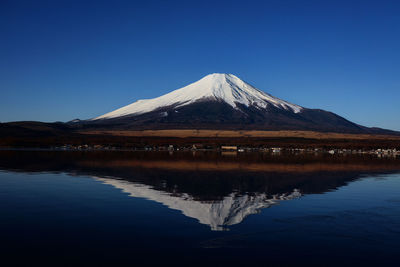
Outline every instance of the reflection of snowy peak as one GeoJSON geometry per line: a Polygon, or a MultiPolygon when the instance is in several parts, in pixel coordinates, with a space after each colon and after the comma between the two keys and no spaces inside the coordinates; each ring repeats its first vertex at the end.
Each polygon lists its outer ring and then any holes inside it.
{"type": "Polygon", "coordinates": [[[106,184],[111,185],[119,189],[133,197],[139,197],[155,201],[163,204],[172,209],[179,210],[186,216],[197,219],[200,223],[205,224],[210,226],[212,230],[223,230],[225,226],[237,224],[244,220],[249,215],[258,213],[261,209],[270,207],[281,200],[287,200],[299,197],[301,196],[300,192],[296,190],[289,194],[282,194],[269,197],[264,193],[252,195],[239,195],[236,193],[232,193],[228,196],[224,197],[221,201],[204,202],[195,200],[190,196],[186,194],[182,194],[178,196],[153,189],[149,186],[122,180],[103,178],[94,178],[106,184]]]}

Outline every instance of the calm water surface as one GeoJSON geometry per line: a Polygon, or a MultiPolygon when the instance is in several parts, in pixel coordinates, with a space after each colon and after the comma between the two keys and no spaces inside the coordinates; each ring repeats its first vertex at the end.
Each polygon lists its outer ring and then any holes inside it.
{"type": "Polygon", "coordinates": [[[380,265],[398,266],[400,237],[400,160],[367,157],[296,155],[284,156],[255,154],[227,155],[200,153],[174,153],[92,152],[13,152],[1,151],[0,156],[0,217],[1,259],[3,266],[16,265],[75,265],[178,265],[292,265],[380,265]]]}

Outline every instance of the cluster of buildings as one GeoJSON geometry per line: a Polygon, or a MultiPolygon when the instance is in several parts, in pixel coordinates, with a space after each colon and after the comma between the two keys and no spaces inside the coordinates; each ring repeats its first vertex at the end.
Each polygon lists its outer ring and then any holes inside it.
{"type": "Polygon", "coordinates": [[[389,149],[385,148],[364,150],[360,149],[335,149],[313,148],[292,148],[270,147],[250,147],[230,145],[226,145],[218,147],[206,146],[199,144],[194,144],[191,146],[185,146],[179,147],[175,145],[155,146],[146,145],[142,147],[126,148],[122,149],[118,147],[103,145],[70,145],[66,144],[59,147],[55,147],[52,149],[61,150],[118,150],[141,151],[210,151],[233,152],[263,152],[275,154],[286,153],[302,154],[305,153],[327,153],[332,155],[339,154],[367,154],[376,155],[379,157],[395,157],[400,156],[400,151],[395,148],[389,149]]]}
{"type": "Polygon", "coordinates": [[[76,145],[64,144],[66,145],[54,147],[53,149],[58,150],[117,150],[118,148],[110,146],[100,145],[86,145],[88,144],[80,145],[76,145]]]}

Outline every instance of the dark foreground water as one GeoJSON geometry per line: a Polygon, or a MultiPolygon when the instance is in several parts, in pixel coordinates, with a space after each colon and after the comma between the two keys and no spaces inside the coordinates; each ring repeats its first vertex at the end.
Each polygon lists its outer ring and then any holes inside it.
{"type": "Polygon", "coordinates": [[[21,265],[31,266],[52,265],[117,266],[169,265],[246,266],[254,264],[258,266],[295,265],[354,265],[399,266],[400,245],[400,159],[379,159],[370,157],[290,155],[174,153],[90,152],[4,152],[0,153],[0,266],[21,265]]]}

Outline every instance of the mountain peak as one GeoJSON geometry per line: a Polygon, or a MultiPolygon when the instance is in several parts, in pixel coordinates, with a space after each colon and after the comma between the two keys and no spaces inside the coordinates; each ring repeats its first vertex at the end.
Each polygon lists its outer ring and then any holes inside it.
{"type": "Polygon", "coordinates": [[[205,78],[216,80],[226,79],[230,79],[235,78],[233,79],[237,79],[241,80],[238,77],[232,74],[224,73],[213,73],[209,74],[203,77],[202,79],[207,79],[205,78]]]}
{"type": "Polygon", "coordinates": [[[245,82],[233,74],[212,73],[193,83],[164,95],[153,99],[140,100],[94,119],[107,119],[130,115],[137,115],[157,110],[161,108],[170,107],[178,108],[195,102],[208,100],[225,102],[237,110],[239,105],[250,106],[254,106],[260,109],[266,109],[270,104],[280,109],[291,111],[298,114],[303,108],[272,96],[260,90],[245,82]]]}
{"type": "Polygon", "coordinates": [[[232,74],[220,73],[213,73],[205,76],[203,78],[196,82],[210,82],[214,84],[215,85],[219,85],[223,83],[231,83],[239,85],[240,83],[242,84],[246,83],[236,76],[232,74]]]}

